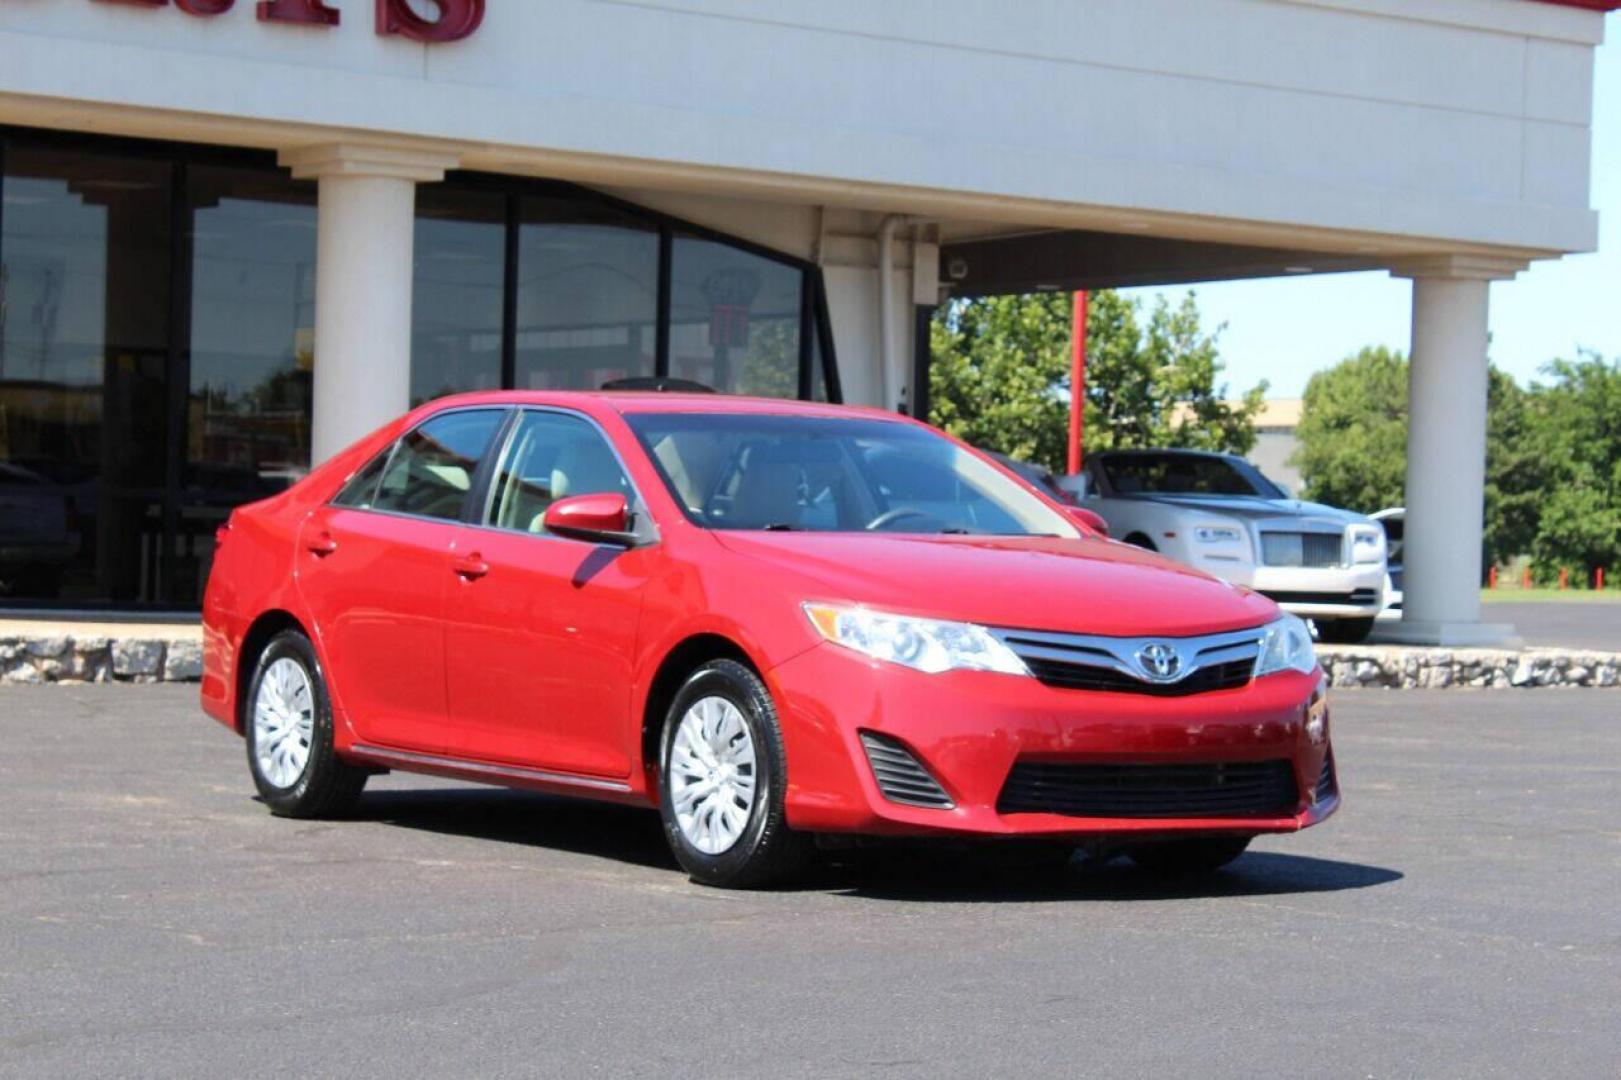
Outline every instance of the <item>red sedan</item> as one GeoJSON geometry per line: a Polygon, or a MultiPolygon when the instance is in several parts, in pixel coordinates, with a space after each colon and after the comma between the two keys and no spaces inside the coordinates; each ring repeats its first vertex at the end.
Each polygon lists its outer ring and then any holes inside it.
{"type": "Polygon", "coordinates": [[[790,875],[823,835],[846,834],[1045,839],[1176,871],[1210,870],[1236,858],[1255,834],[1300,830],[1338,809],[1323,679],[1305,625],[1262,597],[1102,536],[1035,486],[936,430],[892,413],[700,394],[504,392],[445,398],[416,410],[342,452],[282,495],[238,510],[223,529],[205,599],[204,710],[245,737],[253,781],[274,813],[297,817],[337,814],[356,799],[370,774],[397,769],[659,807],[673,853],[697,881],[754,886],[790,875]]]}

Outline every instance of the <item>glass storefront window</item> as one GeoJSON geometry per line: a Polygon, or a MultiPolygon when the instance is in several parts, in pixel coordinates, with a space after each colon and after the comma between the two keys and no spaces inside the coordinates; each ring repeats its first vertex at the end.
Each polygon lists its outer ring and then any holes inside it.
{"type": "Polygon", "coordinates": [[[679,234],[674,238],[672,255],[670,375],[707,384],[719,392],[793,398],[799,395],[800,346],[803,269],[712,240],[679,234]]]}
{"type": "Polygon", "coordinates": [[[411,398],[412,406],[454,392],[499,388],[502,383],[503,306],[505,273],[506,197],[502,194],[468,190],[446,185],[423,185],[417,195],[412,316],[411,398]]]}
{"type": "Polygon", "coordinates": [[[185,452],[175,546],[176,566],[172,602],[185,606],[198,605],[211,560],[214,531],[236,505],[271,495],[303,476],[310,466],[316,222],[315,185],[293,181],[277,171],[195,165],[188,170],[188,205],[191,217],[189,377],[185,452]]]}
{"type": "Polygon", "coordinates": [[[171,166],[165,161],[7,144],[0,212],[0,602],[145,605],[161,599],[167,454],[170,354],[171,166]]]}
{"type": "MultiPolygon", "coordinates": [[[[310,469],[317,218],[316,184],[294,180],[266,153],[0,129],[0,607],[195,609],[212,561],[214,531],[235,506],[279,492],[310,469]]],[[[411,368],[412,403],[471,388],[594,389],[613,379],[663,373],[705,382],[724,392],[827,398],[819,331],[805,344],[806,268],[742,249],[607,197],[564,185],[462,175],[417,190],[411,368]]]]}
{"type": "Polygon", "coordinates": [[[658,294],[659,237],[652,225],[610,208],[563,197],[532,197],[522,200],[516,314],[515,387],[525,389],[594,389],[611,380],[655,373],[658,294]]]}

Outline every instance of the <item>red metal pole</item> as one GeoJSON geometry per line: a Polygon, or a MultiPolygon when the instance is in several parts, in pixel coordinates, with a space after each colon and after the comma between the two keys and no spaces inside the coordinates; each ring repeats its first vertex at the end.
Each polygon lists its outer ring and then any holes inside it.
{"type": "Polygon", "coordinates": [[[1086,379],[1086,332],[1088,308],[1088,292],[1076,291],[1073,298],[1072,319],[1072,360],[1067,473],[1073,475],[1080,472],[1082,461],[1082,444],[1086,379]]]}
{"type": "Polygon", "coordinates": [[[1489,568],[1488,585],[1489,589],[1494,590],[1497,588],[1498,568],[1494,565],[1489,568]]]}
{"type": "Polygon", "coordinates": [[[1604,567],[1598,567],[1595,571],[1595,589],[1601,592],[1604,588],[1604,567]]]}

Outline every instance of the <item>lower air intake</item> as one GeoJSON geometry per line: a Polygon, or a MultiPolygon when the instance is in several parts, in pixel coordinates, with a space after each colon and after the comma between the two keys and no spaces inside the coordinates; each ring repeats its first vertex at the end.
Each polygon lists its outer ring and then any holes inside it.
{"type": "Polygon", "coordinates": [[[1321,803],[1338,794],[1337,778],[1334,766],[1332,751],[1330,750],[1325,755],[1315,794],[1315,801],[1321,803]]]}
{"type": "Polygon", "coordinates": [[[1024,761],[1013,766],[997,805],[1000,813],[1047,813],[1081,817],[1132,818],[1278,816],[1296,813],[1299,796],[1292,763],[1280,758],[1272,761],[1177,764],[1069,764],[1024,761]]]}
{"type": "Polygon", "coordinates": [[[861,732],[860,737],[872,771],[882,793],[888,801],[906,805],[938,809],[951,809],[955,803],[927,770],[905,746],[897,740],[870,732],[861,732]]]}

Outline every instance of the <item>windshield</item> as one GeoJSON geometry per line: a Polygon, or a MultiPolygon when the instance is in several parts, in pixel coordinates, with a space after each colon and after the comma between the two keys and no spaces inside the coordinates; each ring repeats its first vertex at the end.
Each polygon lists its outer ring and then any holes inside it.
{"type": "Polygon", "coordinates": [[[1274,499],[1285,497],[1283,492],[1252,467],[1235,463],[1225,458],[1192,454],[1130,454],[1107,457],[1103,465],[1110,487],[1116,494],[1190,494],[1240,496],[1274,499]]]}
{"type": "Polygon", "coordinates": [[[781,415],[642,413],[625,417],[656,465],[672,495],[693,522],[713,529],[976,534],[1079,536],[1066,517],[982,459],[928,430],[897,422],[781,415]]]}

